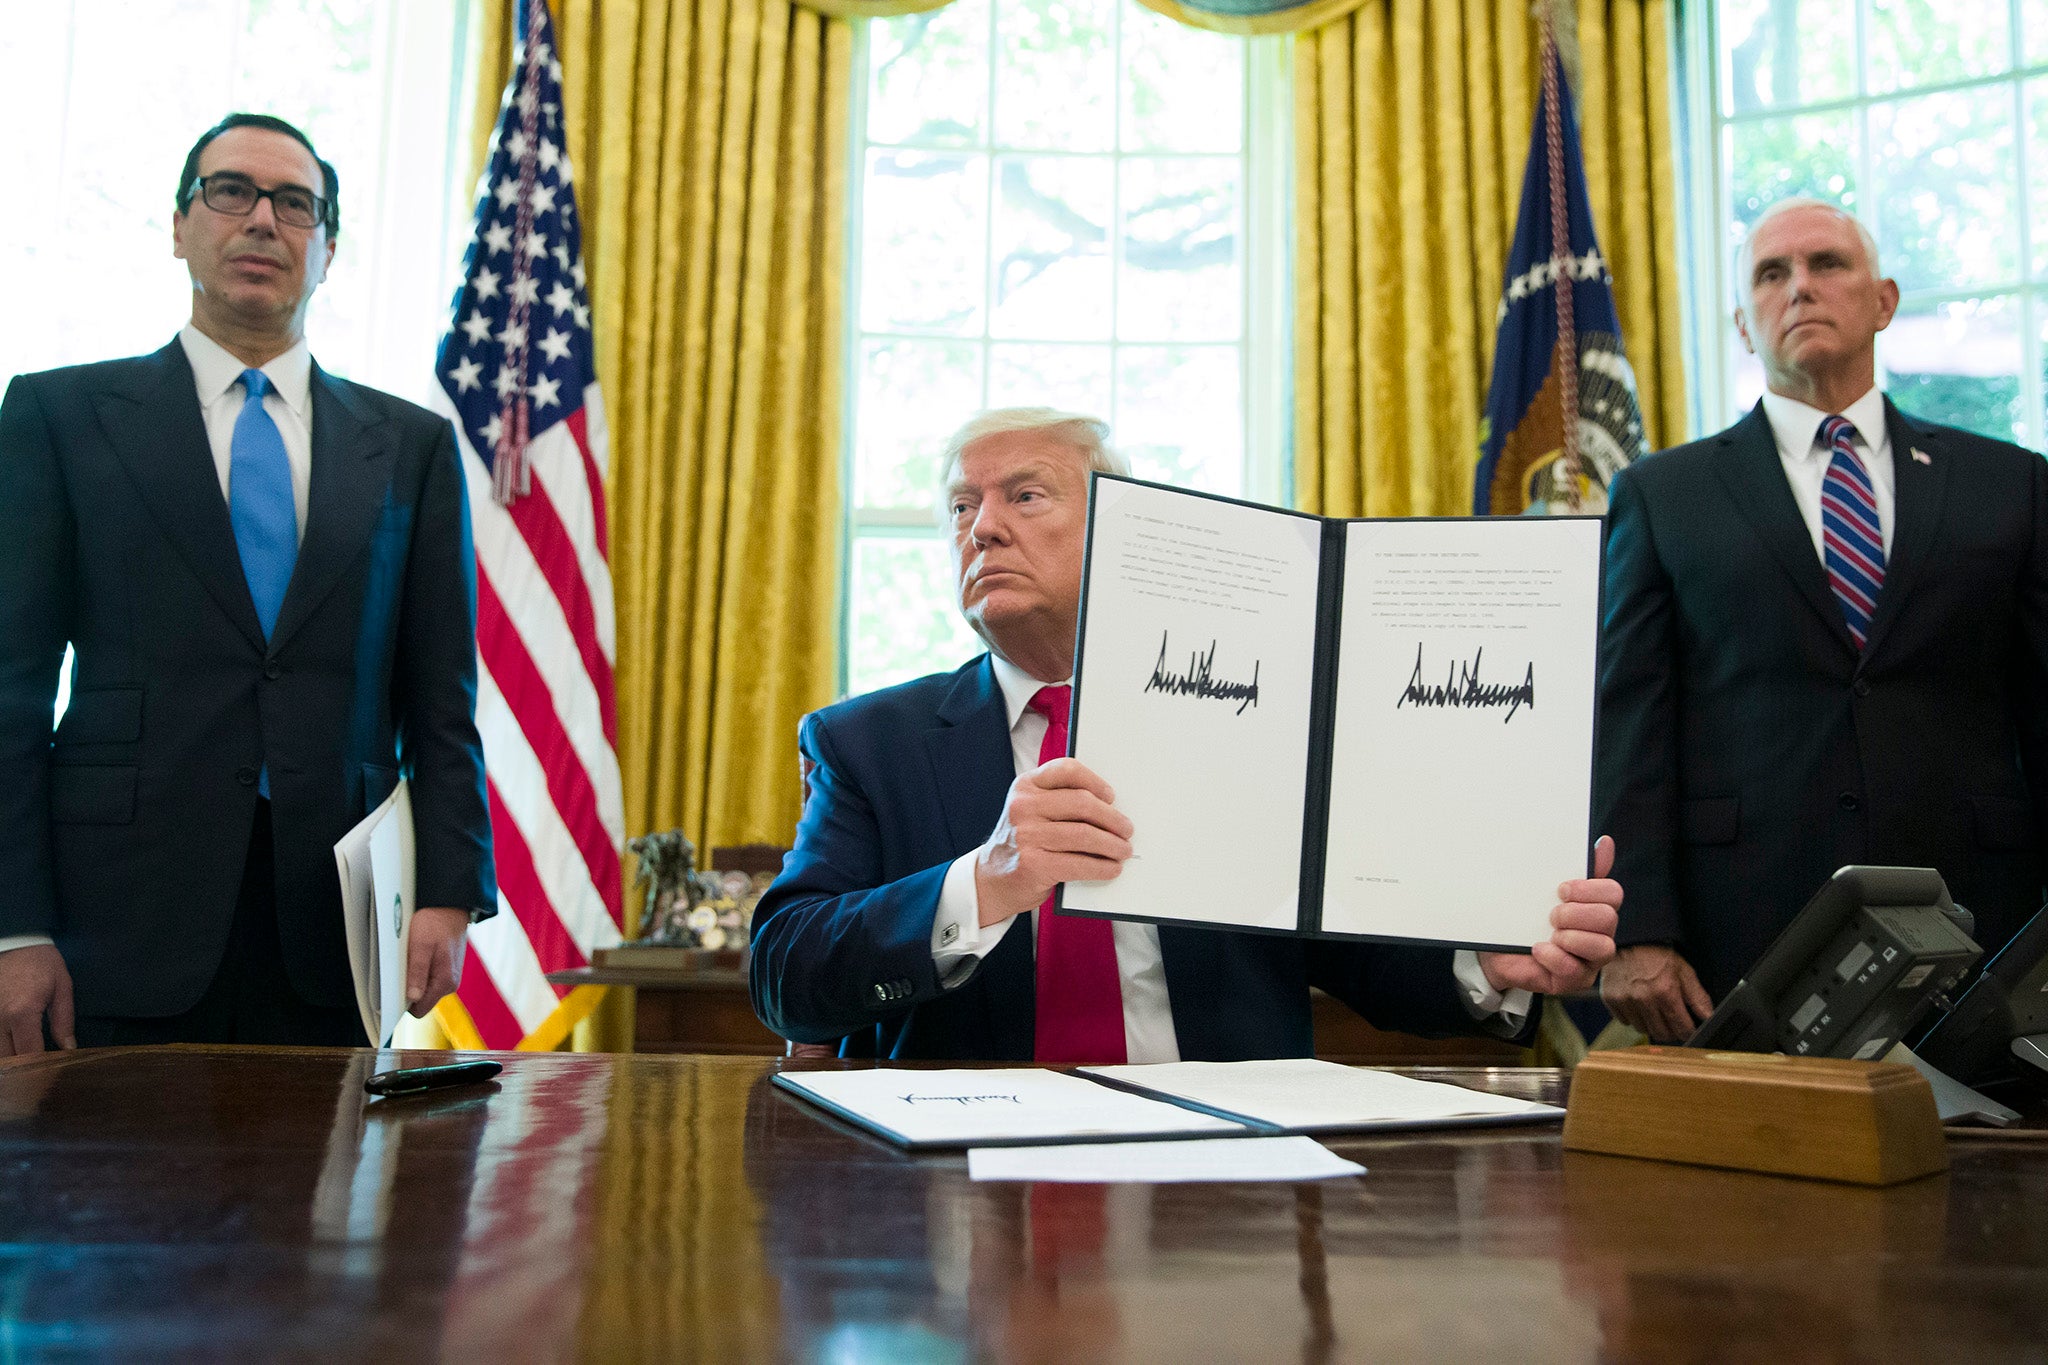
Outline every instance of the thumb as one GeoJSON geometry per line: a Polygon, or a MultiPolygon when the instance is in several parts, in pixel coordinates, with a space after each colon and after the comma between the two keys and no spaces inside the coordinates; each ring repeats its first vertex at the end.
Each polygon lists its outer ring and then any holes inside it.
{"type": "Polygon", "coordinates": [[[1611,836],[1602,835],[1596,842],[1593,852],[1593,878],[1605,878],[1609,876],[1615,860],[1615,844],[1611,836]]]}
{"type": "Polygon", "coordinates": [[[426,992],[432,964],[432,945],[424,936],[408,934],[406,990],[406,1002],[411,1004],[419,1000],[426,992]]]}
{"type": "Polygon", "coordinates": [[[67,973],[59,977],[49,1008],[49,1022],[51,1034],[60,1048],[67,1050],[76,1049],[74,1003],[72,986],[67,973]]]}
{"type": "Polygon", "coordinates": [[[1683,958],[1677,958],[1681,988],[1686,1004],[1697,1018],[1703,1021],[1714,1013],[1714,1004],[1710,994],[1706,992],[1695,971],[1683,958]]]}

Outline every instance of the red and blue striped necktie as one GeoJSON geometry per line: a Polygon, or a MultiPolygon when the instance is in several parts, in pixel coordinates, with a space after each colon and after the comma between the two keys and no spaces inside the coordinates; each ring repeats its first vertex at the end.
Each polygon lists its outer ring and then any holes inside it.
{"type": "Polygon", "coordinates": [[[1819,430],[1832,454],[1822,486],[1821,505],[1823,556],[1831,587],[1843,611],[1847,627],[1859,650],[1863,648],[1885,574],[1885,557],[1874,487],[1870,474],[1853,447],[1857,429],[1845,417],[1828,416],[1819,430]]]}

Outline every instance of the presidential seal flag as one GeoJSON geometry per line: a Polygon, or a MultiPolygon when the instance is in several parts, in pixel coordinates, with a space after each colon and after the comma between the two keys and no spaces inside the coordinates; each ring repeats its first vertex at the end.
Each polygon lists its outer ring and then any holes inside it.
{"type": "Polygon", "coordinates": [[[442,1002],[436,1016],[458,1047],[551,1049],[596,1002],[598,987],[567,992],[548,983],[545,973],[586,965],[595,949],[620,943],[623,818],[613,687],[615,636],[605,510],[606,432],[597,378],[571,163],[564,149],[560,68],[545,0],[520,0],[515,61],[477,199],[476,228],[437,361],[438,395],[456,427],[467,474],[478,568],[479,727],[483,740],[502,914],[474,928],[458,995],[442,1002]]]}
{"type": "Polygon", "coordinates": [[[1516,229],[1497,312],[1496,346],[1474,490],[1474,514],[1603,512],[1611,476],[1644,452],[1643,426],[1634,377],[1625,355],[1608,264],[1600,252],[1594,232],[1570,92],[1546,21],[1543,88],[1535,116],[1516,229]]]}

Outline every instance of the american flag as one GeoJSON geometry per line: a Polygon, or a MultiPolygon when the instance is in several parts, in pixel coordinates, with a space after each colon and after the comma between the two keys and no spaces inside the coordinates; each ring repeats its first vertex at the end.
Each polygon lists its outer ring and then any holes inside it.
{"type": "Polygon", "coordinates": [[[438,392],[463,444],[478,561],[479,728],[483,737],[501,913],[474,928],[458,995],[440,1006],[439,1019],[458,1046],[552,1048],[596,1000],[591,988],[572,994],[545,981],[545,972],[586,965],[593,950],[621,941],[620,861],[624,827],[613,687],[615,636],[605,508],[606,431],[595,368],[581,236],[562,131],[561,72],[546,0],[521,0],[514,67],[477,197],[476,231],[437,360],[438,392]]]}

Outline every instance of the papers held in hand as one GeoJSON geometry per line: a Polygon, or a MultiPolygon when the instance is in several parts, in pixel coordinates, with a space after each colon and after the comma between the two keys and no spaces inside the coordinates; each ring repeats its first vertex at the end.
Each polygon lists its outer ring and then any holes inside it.
{"type": "Polygon", "coordinates": [[[1093,476],[1069,751],[1115,789],[1117,807],[1135,823],[1134,854],[1113,881],[1065,883],[1061,912],[1295,934],[1519,950],[1548,937],[1556,884],[1587,871],[1602,539],[1598,518],[1329,519],[1100,474],[1093,476]]]}
{"type": "Polygon", "coordinates": [[[876,1134],[911,1149],[1360,1131],[1538,1122],[1564,1116],[1556,1107],[1312,1059],[1086,1068],[1074,1074],[1033,1068],[970,1070],[875,1070],[779,1073],[774,1083],[876,1134]]]}
{"type": "Polygon", "coordinates": [[[414,832],[407,781],[401,780],[391,795],[334,845],[349,954],[357,1001],[368,1040],[384,1047],[406,1007],[407,936],[415,904],[414,832]]]}

